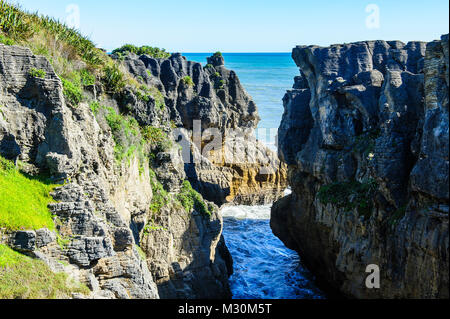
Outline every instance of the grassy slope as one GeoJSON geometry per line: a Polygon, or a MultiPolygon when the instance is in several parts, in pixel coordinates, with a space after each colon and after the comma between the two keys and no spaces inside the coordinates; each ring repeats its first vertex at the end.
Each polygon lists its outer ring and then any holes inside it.
{"type": "Polygon", "coordinates": [[[51,214],[47,206],[53,200],[49,194],[55,186],[31,177],[27,177],[18,170],[13,163],[0,157],[0,227],[10,230],[47,228],[54,231],[55,227],[51,214]]]}
{"type": "Polygon", "coordinates": [[[21,254],[4,245],[0,245],[0,299],[53,299],[70,298],[72,293],[78,293],[89,294],[89,290],[86,286],[69,279],[66,273],[53,273],[45,263],[21,254]]]}

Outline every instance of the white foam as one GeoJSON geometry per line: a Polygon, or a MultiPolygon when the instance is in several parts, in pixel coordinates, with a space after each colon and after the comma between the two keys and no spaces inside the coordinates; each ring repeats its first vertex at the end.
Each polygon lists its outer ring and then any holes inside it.
{"type": "Polygon", "coordinates": [[[249,219],[258,220],[256,219],[263,220],[270,219],[271,205],[257,206],[246,206],[240,205],[238,206],[226,206],[222,208],[221,212],[223,217],[232,217],[238,219],[249,219]]]}
{"type": "MultiPolygon", "coordinates": [[[[229,205],[230,206],[225,206],[221,209],[221,213],[223,217],[230,217],[238,219],[264,220],[270,219],[271,214],[271,210],[272,204],[267,205],[261,205],[253,206],[239,205],[235,206],[229,205]]],[[[290,195],[292,192],[290,188],[287,188],[284,192],[284,196],[290,195]]]]}

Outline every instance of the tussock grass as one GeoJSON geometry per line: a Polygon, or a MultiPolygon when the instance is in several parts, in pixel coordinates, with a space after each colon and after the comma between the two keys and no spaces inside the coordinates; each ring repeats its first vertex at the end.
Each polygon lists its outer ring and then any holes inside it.
{"type": "MultiPolygon", "coordinates": [[[[102,83],[106,92],[110,94],[120,94],[127,85],[131,86],[135,92],[142,93],[141,84],[121,66],[121,62],[112,59],[89,39],[78,31],[51,17],[27,12],[17,5],[13,5],[4,0],[0,0],[0,43],[8,45],[20,45],[30,48],[34,54],[44,56],[49,60],[58,76],[63,80],[65,97],[72,106],[77,106],[83,99],[81,92],[86,86],[102,83]]],[[[141,54],[147,54],[155,57],[166,58],[170,56],[165,50],[148,46],[144,46],[139,48],[131,45],[126,45],[114,51],[120,55],[129,52],[135,52],[141,54]]],[[[163,98],[155,93],[157,105],[161,110],[165,107],[163,98]]],[[[156,88],[147,88],[147,90],[155,90],[159,92],[156,88]]],[[[139,94],[145,98],[146,95],[139,94]]]]}
{"type": "Polygon", "coordinates": [[[38,13],[29,13],[17,6],[2,0],[0,2],[0,31],[5,35],[19,43],[32,43],[36,36],[44,36],[37,41],[40,45],[47,44],[49,49],[55,53],[55,49],[61,49],[60,46],[64,46],[64,52],[73,58],[78,56],[87,63],[93,65],[98,65],[102,63],[104,59],[104,53],[96,47],[90,39],[84,36],[78,31],[51,17],[47,16],[38,15],[38,13]]]}
{"type": "Polygon", "coordinates": [[[0,226],[9,230],[32,229],[48,228],[54,231],[55,227],[52,217],[52,215],[47,206],[53,200],[49,194],[56,186],[44,181],[34,178],[25,175],[18,170],[12,162],[0,157],[0,226]]]}
{"type": "Polygon", "coordinates": [[[47,265],[43,262],[21,254],[4,245],[0,245],[0,299],[57,299],[70,298],[73,293],[89,294],[89,289],[84,285],[69,279],[66,273],[53,273],[47,265]]]}

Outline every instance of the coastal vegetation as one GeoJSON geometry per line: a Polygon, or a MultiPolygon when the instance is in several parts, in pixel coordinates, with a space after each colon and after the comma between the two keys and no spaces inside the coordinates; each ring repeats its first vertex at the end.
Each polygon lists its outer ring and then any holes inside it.
{"type": "Polygon", "coordinates": [[[33,68],[29,70],[29,75],[34,78],[38,78],[42,79],[45,78],[46,74],[46,72],[45,71],[40,69],[33,68]]]}
{"type": "Polygon", "coordinates": [[[16,230],[25,229],[36,230],[42,228],[55,229],[52,215],[47,206],[53,201],[50,193],[56,186],[47,181],[43,178],[29,176],[21,172],[14,163],[0,156],[0,228],[5,228],[8,230],[16,230]]]}
{"type": "Polygon", "coordinates": [[[373,206],[372,199],[376,192],[378,187],[376,181],[372,179],[364,182],[360,182],[355,180],[342,182],[335,182],[321,187],[318,192],[317,197],[323,205],[331,204],[347,212],[352,211],[356,209],[359,215],[369,219],[373,206]]]}
{"type": "Polygon", "coordinates": [[[190,76],[186,76],[182,78],[182,82],[186,85],[191,87],[195,84],[194,83],[191,77],[190,76]]]}
{"type": "MultiPolygon", "coordinates": [[[[49,60],[58,76],[63,80],[64,93],[70,104],[75,107],[83,100],[82,92],[84,87],[96,84],[104,86],[106,92],[112,94],[120,94],[127,85],[134,91],[142,91],[141,85],[120,65],[120,61],[113,60],[110,56],[100,49],[87,37],[83,35],[78,31],[51,17],[27,12],[16,5],[10,4],[6,1],[0,0],[0,43],[8,45],[20,45],[30,48],[34,54],[44,56],[49,60]]],[[[126,45],[113,51],[115,54],[123,56],[129,53],[145,54],[158,58],[167,58],[171,55],[163,49],[147,46],[138,47],[131,45],[126,45]]],[[[156,88],[150,88],[159,108],[164,109],[164,102],[156,88]]],[[[37,70],[32,70],[31,77],[43,78],[43,74],[37,70]]]]}
{"type": "Polygon", "coordinates": [[[116,54],[119,58],[125,56],[130,53],[133,53],[137,55],[148,55],[154,58],[158,58],[165,59],[170,57],[170,53],[166,52],[165,49],[161,49],[156,47],[146,46],[137,47],[137,46],[131,44],[127,44],[123,46],[112,51],[112,54],[116,54]]]}
{"type": "Polygon", "coordinates": [[[0,299],[60,299],[71,298],[73,293],[78,293],[87,295],[91,292],[86,286],[68,277],[67,273],[54,273],[43,261],[37,260],[17,252],[5,245],[0,244],[0,299]]]}

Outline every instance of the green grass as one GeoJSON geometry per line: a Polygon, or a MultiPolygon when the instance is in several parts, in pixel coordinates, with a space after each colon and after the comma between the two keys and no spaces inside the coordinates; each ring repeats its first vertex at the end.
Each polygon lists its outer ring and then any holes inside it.
{"type": "Polygon", "coordinates": [[[45,71],[41,69],[31,68],[29,72],[29,75],[34,78],[37,78],[44,79],[46,75],[46,73],[45,71]]]}
{"type": "Polygon", "coordinates": [[[143,46],[139,47],[129,44],[127,44],[123,46],[112,51],[112,54],[115,54],[119,56],[119,58],[125,56],[129,53],[134,53],[138,55],[148,55],[155,58],[161,58],[166,59],[170,57],[170,53],[166,52],[165,49],[161,49],[156,47],[147,46],[143,46]]]}
{"type": "MultiPolygon", "coordinates": [[[[152,201],[150,207],[150,211],[154,214],[158,213],[164,207],[171,205],[179,206],[183,207],[186,212],[196,211],[206,216],[211,216],[212,212],[212,208],[206,203],[200,194],[193,189],[189,181],[185,180],[182,185],[180,192],[177,195],[173,196],[165,190],[162,184],[157,179],[155,172],[150,168],[150,180],[153,193],[152,201]]],[[[149,223],[147,226],[147,230],[161,230],[162,228],[149,223]]]]}
{"type": "Polygon", "coordinates": [[[321,187],[317,195],[318,198],[322,204],[331,204],[348,212],[357,209],[360,216],[364,216],[367,220],[370,216],[373,206],[372,200],[377,190],[378,186],[374,180],[370,180],[364,183],[353,180],[354,181],[337,182],[327,185],[321,187]]]}
{"type": "Polygon", "coordinates": [[[49,194],[56,186],[35,178],[28,177],[19,171],[12,162],[0,157],[0,226],[11,230],[47,228],[53,230],[55,229],[52,215],[47,206],[53,201],[49,194]]]}
{"type": "Polygon", "coordinates": [[[167,231],[167,229],[161,226],[157,226],[155,225],[153,220],[149,222],[148,223],[144,228],[144,234],[150,234],[151,232],[160,231],[167,231]]]}
{"type": "Polygon", "coordinates": [[[72,293],[76,293],[89,294],[89,289],[85,286],[72,280],[68,280],[67,274],[63,273],[53,273],[47,265],[43,262],[21,254],[4,245],[0,245],[0,299],[55,299],[70,298],[72,293]]]}

